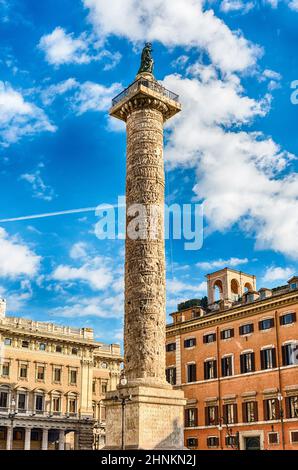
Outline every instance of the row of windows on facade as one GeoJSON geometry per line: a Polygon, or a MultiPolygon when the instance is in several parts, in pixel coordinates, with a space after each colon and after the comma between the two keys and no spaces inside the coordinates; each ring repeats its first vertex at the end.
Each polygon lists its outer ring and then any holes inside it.
{"type": "MultiPolygon", "coordinates": [[[[47,343],[43,342],[39,342],[38,345],[38,349],[41,351],[46,351],[48,346],[47,343]]],[[[30,347],[30,341],[26,340],[22,340],[21,345],[21,347],[25,349],[29,349],[30,347]]],[[[60,345],[55,345],[55,351],[53,352],[60,353],[65,353],[65,349],[60,345]]],[[[7,337],[5,338],[4,339],[4,345],[7,346],[12,346],[12,338],[8,337],[7,337]]],[[[78,348],[72,346],[71,350],[71,354],[74,355],[78,355],[78,348]]]]}
{"type": "MultiPolygon", "coordinates": [[[[294,342],[282,346],[282,366],[288,366],[298,364],[298,344],[294,342]]],[[[261,349],[260,356],[261,370],[273,369],[277,367],[277,358],[276,349],[272,347],[261,349]]],[[[242,374],[255,372],[255,353],[252,351],[240,354],[240,373],[242,374]]],[[[221,377],[226,377],[234,375],[234,355],[228,355],[221,358],[221,377]]],[[[218,375],[217,359],[211,359],[204,362],[204,380],[216,379],[218,375]]],[[[197,381],[197,366],[194,362],[190,364],[187,364],[187,375],[186,379],[188,383],[195,382],[197,381]]],[[[170,367],[166,369],[166,375],[167,381],[173,385],[176,385],[176,367],[170,367]]]]}
{"type": "MultiPolygon", "coordinates": [[[[230,403],[228,404],[224,404],[222,409],[223,415],[221,419],[219,415],[219,406],[217,405],[205,406],[205,426],[215,426],[219,425],[221,421],[227,425],[238,424],[238,407],[236,403],[230,403]]],[[[263,400],[263,417],[264,421],[272,421],[281,419],[282,414],[279,400],[276,398],[271,398],[263,400]]],[[[255,401],[246,401],[242,403],[242,423],[253,423],[259,421],[259,402],[255,401]]],[[[286,418],[289,419],[298,418],[298,395],[286,397],[286,418]]],[[[187,408],[185,411],[185,427],[194,427],[198,426],[198,408],[187,408]]]]}
{"type": "MultiPolygon", "coordinates": [[[[52,366],[52,383],[61,383],[63,375],[62,367],[58,366],[52,366]]],[[[18,370],[18,378],[22,380],[23,379],[28,379],[29,373],[29,363],[19,363],[18,370]]],[[[46,373],[46,367],[42,365],[35,365],[35,381],[45,381],[46,373]]],[[[2,364],[1,374],[3,378],[9,378],[11,371],[11,366],[10,361],[4,361],[2,364]]],[[[78,372],[77,369],[69,369],[68,373],[68,377],[69,385],[76,385],[77,383],[78,372]]]]}
{"type": "MultiPolygon", "coordinates": [[[[25,439],[25,429],[23,428],[14,428],[13,433],[13,441],[24,441],[25,439]]],[[[48,443],[54,443],[59,441],[59,430],[48,429],[48,443]]],[[[40,429],[31,429],[30,440],[31,441],[41,441],[42,439],[42,430],[40,429]]],[[[2,426],[4,427],[0,427],[0,441],[6,441],[7,439],[7,434],[6,427],[2,426]]]]}
{"type": "MultiPolygon", "coordinates": [[[[16,409],[19,413],[24,412],[30,411],[34,413],[45,413],[45,408],[46,402],[44,393],[33,393],[33,409],[29,410],[29,392],[23,391],[17,392],[16,406],[15,404],[16,409]]],[[[10,392],[5,390],[0,390],[0,411],[11,410],[12,406],[10,400],[10,392]]],[[[63,399],[61,395],[56,394],[56,395],[51,396],[50,403],[50,411],[54,413],[61,413],[62,409],[63,399]]],[[[68,413],[73,414],[77,413],[77,396],[68,396],[66,399],[66,408],[68,413]]]]}
{"type": "Polygon", "coordinates": [[[99,382],[99,386],[101,386],[101,392],[102,394],[106,394],[107,392],[107,382],[103,382],[103,384],[100,379],[94,379],[92,383],[92,393],[95,394],[97,393],[97,382],[99,382]]]}
{"type": "MultiPolygon", "coordinates": [[[[290,313],[280,316],[280,325],[284,326],[296,322],[296,312],[290,313]]],[[[275,323],[274,318],[269,318],[260,321],[258,325],[259,330],[262,331],[267,330],[273,328],[275,323]]],[[[241,336],[253,333],[254,331],[254,323],[249,323],[239,327],[239,335],[241,336]]],[[[235,332],[234,328],[228,328],[220,332],[220,339],[224,340],[229,339],[235,336],[235,332]]],[[[203,344],[211,343],[216,341],[216,333],[210,333],[203,336],[203,344]]],[[[195,338],[189,338],[184,341],[184,347],[187,348],[195,347],[197,342],[195,338]]],[[[166,345],[166,351],[168,352],[176,350],[176,343],[170,343],[166,345]]]]}
{"type": "MultiPolygon", "coordinates": [[[[268,445],[274,445],[279,444],[279,433],[273,431],[268,433],[268,445]]],[[[225,446],[234,448],[238,445],[237,442],[237,437],[234,435],[226,435],[225,440],[225,446]]],[[[206,440],[207,447],[219,447],[219,436],[208,436],[206,440]]],[[[187,447],[192,448],[198,448],[199,442],[197,438],[192,437],[187,439],[186,442],[187,447]]],[[[298,443],[298,431],[289,431],[290,442],[296,444],[298,443]]]]}

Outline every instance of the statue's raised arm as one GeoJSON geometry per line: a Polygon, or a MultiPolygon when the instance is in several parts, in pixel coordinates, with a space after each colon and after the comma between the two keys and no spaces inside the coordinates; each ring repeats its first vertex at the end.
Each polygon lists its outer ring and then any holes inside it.
{"type": "Polygon", "coordinates": [[[138,73],[139,74],[143,72],[149,73],[153,74],[154,61],[152,57],[152,47],[151,43],[146,43],[143,49],[141,57],[141,64],[138,73]]]}

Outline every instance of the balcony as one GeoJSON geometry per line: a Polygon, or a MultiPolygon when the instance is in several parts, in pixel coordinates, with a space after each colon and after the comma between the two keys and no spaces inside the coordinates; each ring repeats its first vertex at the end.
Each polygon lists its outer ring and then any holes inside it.
{"type": "Polygon", "coordinates": [[[176,94],[168,90],[156,81],[147,80],[142,78],[137,80],[115,97],[112,101],[112,107],[116,106],[120,102],[125,98],[130,96],[134,94],[143,86],[155,92],[160,94],[166,98],[178,102],[180,97],[176,94]]]}

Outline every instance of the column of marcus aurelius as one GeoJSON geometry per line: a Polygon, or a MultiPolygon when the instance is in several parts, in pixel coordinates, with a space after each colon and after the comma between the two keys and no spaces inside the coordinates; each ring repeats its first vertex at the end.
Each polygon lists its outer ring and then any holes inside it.
{"type": "Polygon", "coordinates": [[[183,410],[185,402],[183,392],[175,390],[165,381],[165,327],[166,315],[164,227],[164,196],[165,186],[163,152],[163,128],[165,121],[181,110],[177,95],[168,91],[157,82],[153,75],[153,63],[150,44],[146,44],[142,53],[141,67],[135,81],[125,90],[113,100],[110,115],[126,122],[127,138],[126,201],[125,298],[124,356],[127,384],[118,385],[117,400],[114,392],[108,394],[106,404],[107,408],[106,447],[110,449],[125,447],[126,449],[183,448],[183,410]],[[123,414],[123,405],[125,397],[125,410],[123,414]]]}

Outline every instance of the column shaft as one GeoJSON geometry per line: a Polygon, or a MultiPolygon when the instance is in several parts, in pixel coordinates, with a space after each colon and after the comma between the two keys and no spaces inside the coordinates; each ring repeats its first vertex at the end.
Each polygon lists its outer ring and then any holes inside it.
{"type": "Polygon", "coordinates": [[[25,428],[25,435],[24,450],[30,450],[31,444],[31,428],[25,428]]]}
{"type": "Polygon", "coordinates": [[[42,432],[42,450],[48,450],[48,429],[43,429],[42,432]]]}
{"type": "Polygon", "coordinates": [[[64,430],[60,430],[59,433],[59,445],[58,450],[64,450],[65,448],[65,434],[64,430]]]}
{"type": "Polygon", "coordinates": [[[6,450],[12,450],[12,436],[13,430],[12,426],[8,426],[7,429],[7,433],[6,446],[6,450]]]}

